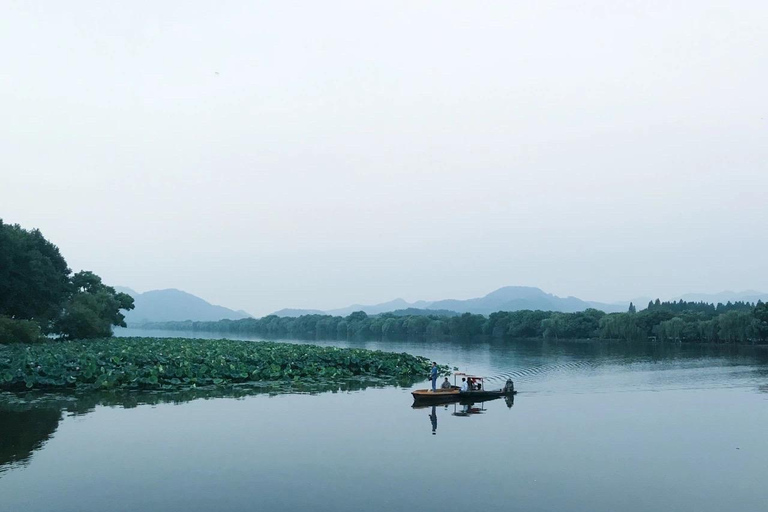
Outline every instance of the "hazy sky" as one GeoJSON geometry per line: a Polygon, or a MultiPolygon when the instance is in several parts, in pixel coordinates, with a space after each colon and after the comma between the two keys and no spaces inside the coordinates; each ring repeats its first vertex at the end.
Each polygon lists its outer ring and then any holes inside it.
{"type": "Polygon", "coordinates": [[[216,303],[262,315],[282,307],[328,308],[393,299],[469,298],[508,284],[537,286],[551,293],[608,301],[644,295],[668,297],[683,293],[768,287],[768,3],[764,1],[402,1],[319,1],[38,2],[5,0],[0,18],[0,174],[0,218],[40,230],[61,249],[73,270],[92,269],[109,283],[139,290],[178,287],[216,303]]]}

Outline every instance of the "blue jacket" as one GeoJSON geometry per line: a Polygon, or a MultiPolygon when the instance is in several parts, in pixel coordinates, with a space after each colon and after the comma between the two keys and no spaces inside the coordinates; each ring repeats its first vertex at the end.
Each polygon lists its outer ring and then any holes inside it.
{"type": "Polygon", "coordinates": [[[435,379],[438,377],[438,370],[436,366],[433,366],[431,369],[430,377],[434,380],[435,379]]]}

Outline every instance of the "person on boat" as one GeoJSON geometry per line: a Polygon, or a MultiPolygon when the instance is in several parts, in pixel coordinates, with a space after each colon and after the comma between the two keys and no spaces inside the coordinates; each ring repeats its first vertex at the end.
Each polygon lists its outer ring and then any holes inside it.
{"type": "Polygon", "coordinates": [[[469,390],[466,378],[462,378],[462,384],[460,390],[462,392],[466,392],[469,390]]]}
{"type": "Polygon", "coordinates": [[[441,385],[441,389],[450,389],[451,387],[448,377],[445,377],[444,381],[441,385]]]}
{"type": "Polygon", "coordinates": [[[506,393],[513,393],[514,391],[514,384],[512,380],[511,379],[507,379],[504,389],[505,394],[506,393]]]}
{"type": "Polygon", "coordinates": [[[430,374],[430,377],[432,385],[432,392],[436,391],[436,383],[438,375],[438,371],[437,364],[436,362],[433,362],[430,374]]]}

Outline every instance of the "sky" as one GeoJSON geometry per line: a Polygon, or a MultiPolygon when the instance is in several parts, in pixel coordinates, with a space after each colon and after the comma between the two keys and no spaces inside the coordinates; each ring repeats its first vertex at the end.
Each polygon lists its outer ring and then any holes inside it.
{"type": "Polygon", "coordinates": [[[39,230],[60,248],[73,270],[91,269],[109,283],[139,290],[179,288],[215,303],[261,315],[287,306],[324,309],[403,298],[409,300],[478,297],[504,285],[536,286],[554,294],[603,301],[746,289],[768,290],[768,93],[768,1],[419,1],[138,1],[4,2],[0,22],[0,219],[39,230]]]}

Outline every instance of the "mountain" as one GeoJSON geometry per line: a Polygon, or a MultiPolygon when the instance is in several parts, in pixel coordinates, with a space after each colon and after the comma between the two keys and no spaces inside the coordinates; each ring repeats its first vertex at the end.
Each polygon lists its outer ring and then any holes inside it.
{"type": "Polygon", "coordinates": [[[601,309],[608,312],[621,311],[626,311],[628,305],[622,306],[585,301],[571,296],[563,298],[547,293],[536,287],[508,286],[494,291],[480,298],[461,300],[444,300],[432,302],[427,309],[441,309],[487,315],[498,311],[537,310],[567,312],[576,312],[591,308],[601,309]]]}
{"type": "Polygon", "coordinates": [[[293,318],[306,315],[324,315],[329,314],[323,311],[311,309],[303,309],[285,308],[274,312],[270,314],[275,315],[281,317],[291,317],[293,318]]]}
{"type": "Polygon", "coordinates": [[[589,308],[599,309],[606,312],[623,312],[628,310],[629,301],[610,304],[582,300],[575,297],[562,298],[533,287],[507,286],[479,298],[460,300],[449,299],[429,302],[421,300],[411,303],[401,298],[386,302],[372,305],[354,304],[350,306],[326,311],[299,309],[285,309],[272,313],[279,316],[295,317],[307,314],[325,314],[337,316],[347,316],[356,311],[363,311],[369,315],[393,312],[400,315],[404,311],[414,311],[410,314],[432,314],[450,316],[467,312],[486,315],[499,311],[515,311],[524,309],[569,312],[582,311],[589,308]]]}
{"type": "Polygon", "coordinates": [[[459,312],[444,310],[436,310],[416,308],[409,308],[397,310],[389,312],[395,316],[439,316],[450,317],[459,316],[459,312]]]}
{"type": "Polygon", "coordinates": [[[366,305],[354,304],[348,307],[326,311],[326,314],[337,316],[347,316],[353,312],[358,311],[363,311],[369,315],[373,315],[411,307],[420,307],[415,303],[411,304],[403,299],[399,298],[394,300],[374,305],[366,305]]]}
{"type": "Polygon", "coordinates": [[[188,320],[199,321],[214,321],[224,319],[239,319],[251,317],[247,312],[234,310],[221,306],[211,304],[203,299],[183,291],[175,289],[155,290],[139,293],[129,288],[123,287],[114,287],[117,291],[126,293],[134,298],[134,309],[125,313],[126,323],[131,326],[149,322],[180,321],[188,320]]]}

